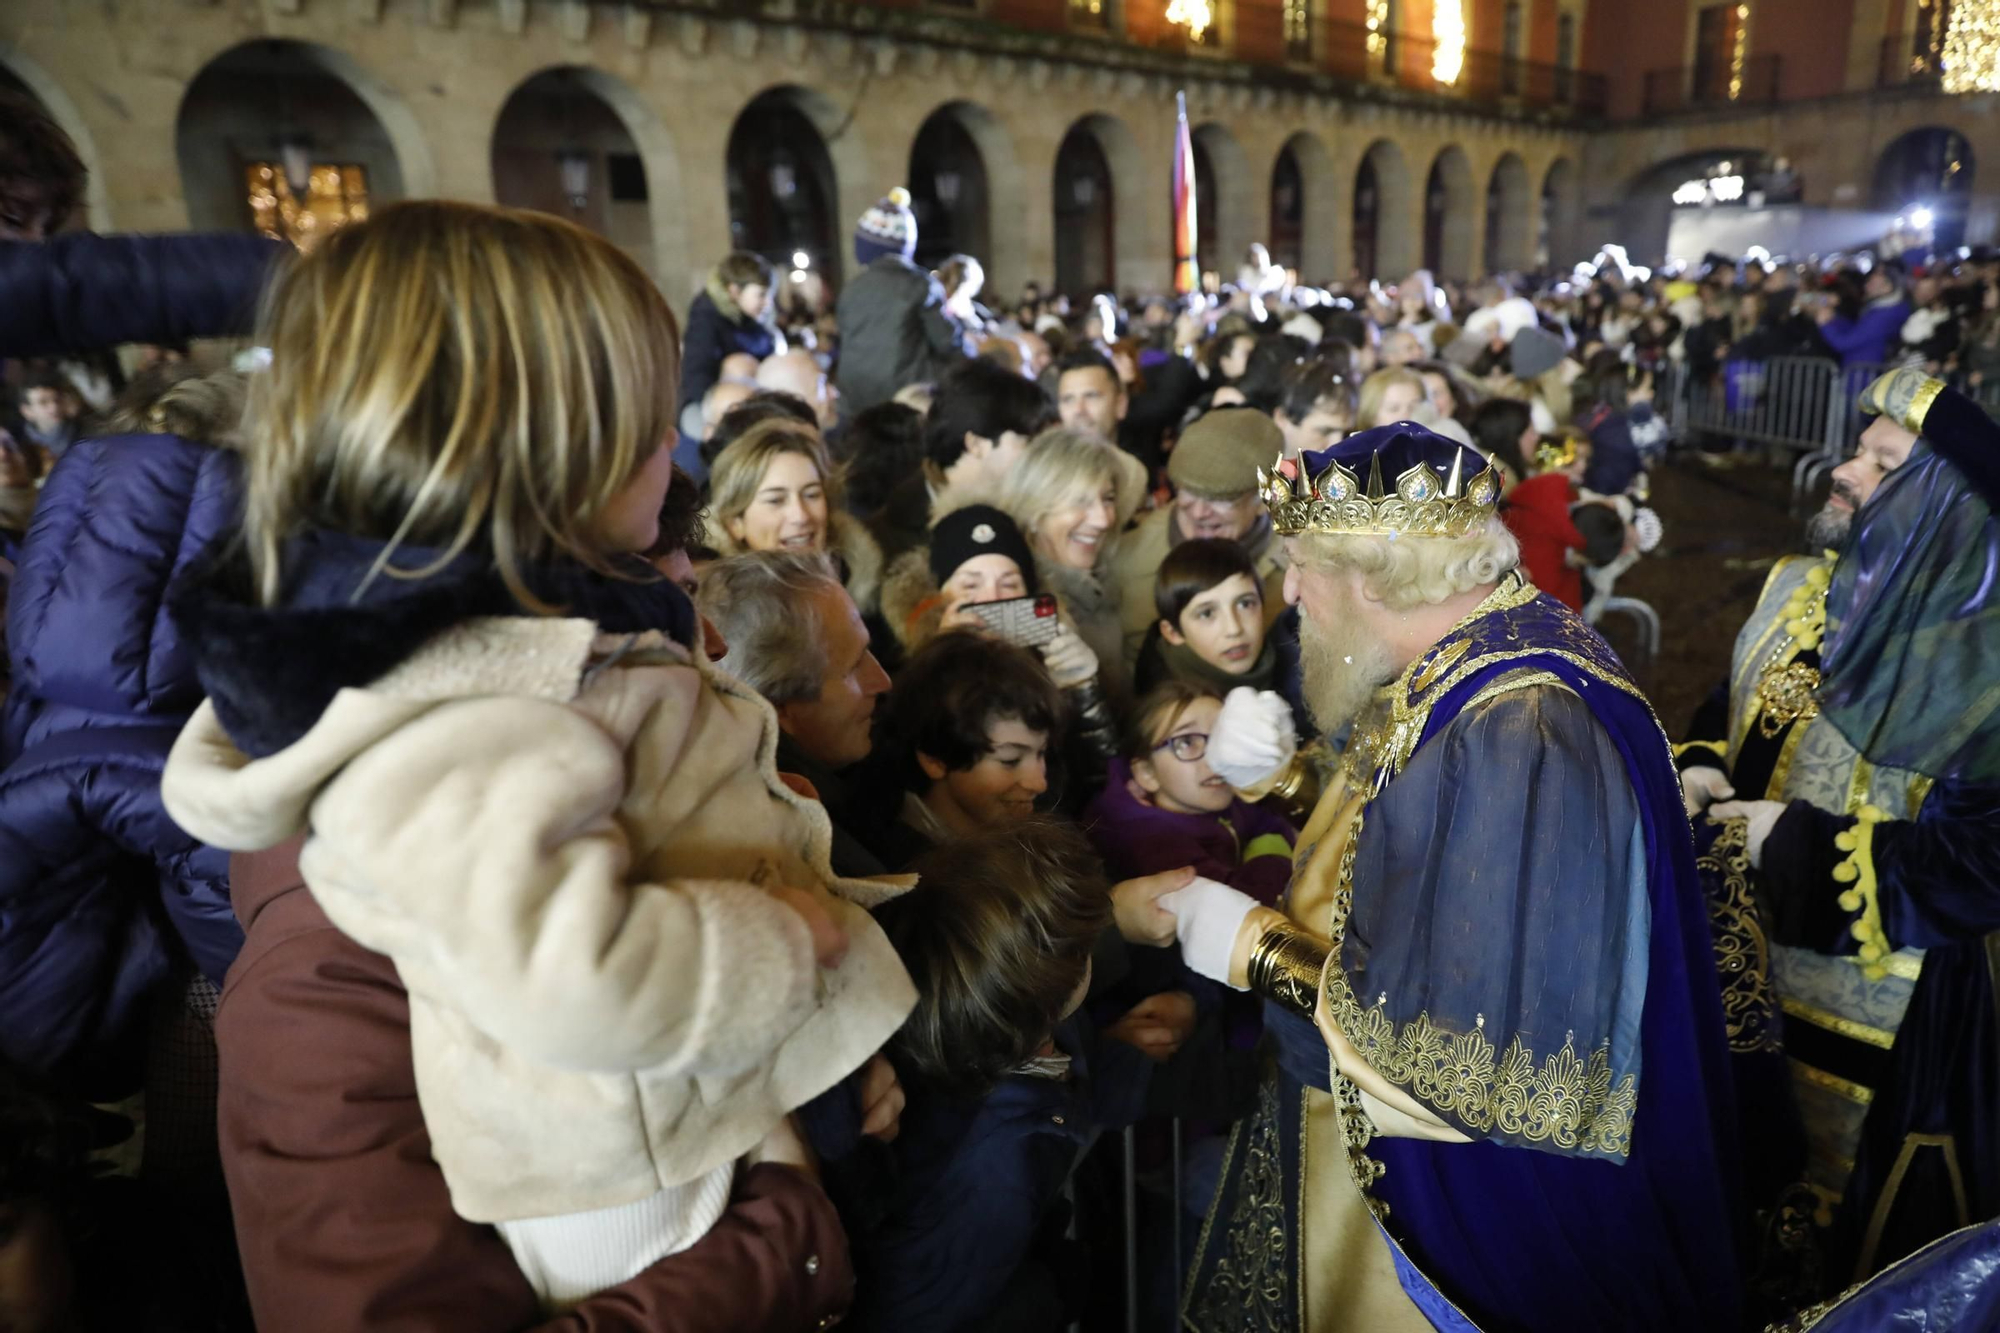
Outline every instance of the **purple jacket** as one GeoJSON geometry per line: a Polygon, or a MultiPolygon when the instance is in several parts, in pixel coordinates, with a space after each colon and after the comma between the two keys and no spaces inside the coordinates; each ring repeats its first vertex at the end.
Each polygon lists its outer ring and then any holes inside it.
{"type": "Polygon", "coordinates": [[[0,357],[33,357],[94,350],[132,342],[169,343],[249,332],[265,282],[291,248],[269,238],[248,234],[100,235],[81,231],[42,241],[0,242],[0,357]]]}
{"type": "Polygon", "coordinates": [[[1238,799],[1219,815],[1173,813],[1139,801],[1129,792],[1130,767],[1123,758],[1112,762],[1105,787],[1084,816],[1086,827],[1114,882],[1191,865],[1203,877],[1225,883],[1269,905],[1275,904],[1289,883],[1296,828],[1279,814],[1238,799]]]}
{"type": "Polygon", "coordinates": [[[158,798],[160,772],[179,729],[203,697],[191,655],[164,611],[166,588],[213,540],[236,528],[240,507],[234,456],[171,435],[83,440],[57,463],[44,487],[11,588],[6,636],[14,680],[0,717],[0,1015],[0,1056],[97,1095],[113,1094],[136,1070],[125,1058],[142,1027],[146,996],[183,956],[218,983],[243,942],[227,893],[227,855],[202,846],[172,823],[158,798]]]}
{"type": "Polygon", "coordinates": [[[1843,366],[1860,364],[1881,365],[1888,361],[1890,349],[1898,344],[1902,327],[1912,311],[1907,301],[1899,297],[1886,303],[1870,303],[1856,318],[1835,317],[1822,326],[1821,333],[1828,345],[1839,354],[1843,366]]]}

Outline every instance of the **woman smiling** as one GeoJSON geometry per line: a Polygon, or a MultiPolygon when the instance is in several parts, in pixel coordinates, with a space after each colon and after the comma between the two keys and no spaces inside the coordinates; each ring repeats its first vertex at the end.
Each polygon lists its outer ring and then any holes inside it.
{"type": "Polygon", "coordinates": [[[847,591],[866,615],[876,610],[881,580],[881,549],[863,525],[843,510],[841,478],[816,430],[802,423],[780,417],[762,422],[728,445],[715,460],[711,475],[711,528],[722,556],[749,551],[785,551],[799,554],[830,553],[838,559],[847,591]]]}
{"type": "Polygon", "coordinates": [[[995,503],[1012,516],[1029,542],[1042,584],[1056,594],[1116,695],[1126,694],[1129,684],[1123,653],[1118,583],[1109,577],[1110,553],[1145,495],[1145,470],[1138,460],[1113,445],[1073,430],[1055,429],[1038,436],[1008,475],[995,503]]]}

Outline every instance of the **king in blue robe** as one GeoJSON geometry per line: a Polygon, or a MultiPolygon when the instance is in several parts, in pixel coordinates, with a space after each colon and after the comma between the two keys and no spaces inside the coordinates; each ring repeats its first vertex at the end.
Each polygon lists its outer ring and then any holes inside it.
{"type": "MultiPolygon", "coordinates": [[[[1742,1327],[1735,1145],[1725,1026],[1706,910],[1670,747],[1647,703],[1602,640],[1571,612],[1511,571],[1464,592],[1472,611],[1407,663],[1360,715],[1344,755],[1299,843],[1285,921],[1251,919],[1247,982],[1264,994],[1280,1058],[1254,1114],[1237,1128],[1186,1291],[1185,1322],[1199,1333],[1331,1329],[1724,1330],[1742,1327]]],[[[1495,533],[1496,480],[1479,455],[1409,423],[1362,432],[1332,450],[1283,463],[1265,495],[1296,564],[1321,558],[1309,534],[1405,542],[1472,541],[1495,533]]]]}

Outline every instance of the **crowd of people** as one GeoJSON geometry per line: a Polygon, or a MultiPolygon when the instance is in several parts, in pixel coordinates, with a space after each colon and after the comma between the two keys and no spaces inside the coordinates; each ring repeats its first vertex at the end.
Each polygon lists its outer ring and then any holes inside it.
{"type": "MultiPolygon", "coordinates": [[[[1991,255],[1634,270],[1613,250],[1568,275],[1302,285],[1257,247],[1212,295],[992,299],[976,256],[920,268],[908,195],[894,190],[857,221],[852,280],[816,304],[759,254],[728,254],[681,310],[608,240],[544,214],[433,200],[385,205],[298,255],[247,237],[103,237],[67,230],[83,169],[55,126],[24,106],[0,121],[0,343],[13,410],[0,434],[0,596],[7,598],[0,804],[0,1324],[16,1329],[1051,1330],[1121,1324],[1199,1329],[1861,1329],[1911,1309],[1992,1327],[2000,1210],[2000,999],[1987,965],[2000,914],[2000,706],[1994,688],[2000,432],[1977,404],[2000,377],[2000,266],[1991,255]],[[1676,442],[1657,397],[1779,355],[1865,367],[1867,431],[1741,633],[1734,671],[1675,745],[1591,621],[1661,535],[1650,484],[1676,442]]],[[[1728,456],[1730,439],[1680,440],[1690,460],[1728,456]]]]}

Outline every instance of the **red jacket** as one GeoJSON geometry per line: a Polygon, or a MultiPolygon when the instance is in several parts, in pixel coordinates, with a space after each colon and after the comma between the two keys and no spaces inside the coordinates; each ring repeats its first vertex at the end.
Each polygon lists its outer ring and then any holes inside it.
{"type": "Polygon", "coordinates": [[[726,1215],[697,1245],[547,1321],[498,1233],[454,1214],[442,1174],[432,1160],[411,1064],[408,998],[390,961],[357,945],[332,926],[300,879],[296,844],[231,860],[232,899],[248,940],[226,979],[215,1027],[221,1062],[219,1137],[245,1275],[258,1327],[298,1332],[368,1329],[373,1333],[492,1333],[530,1329],[554,1333],[788,1333],[832,1324],[851,1302],[853,1279],[846,1239],[831,1203],[815,1183],[791,1168],[767,1164],[743,1171],[726,1215]]]}
{"type": "Polygon", "coordinates": [[[1551,471],[1518,483],[1506,494],[1502,520],[1520,543],[1522,564],[1534,584],[1575,611],[1583,610],[1583,587],[1580,569],[1569,565],[1564,554],[1569,550],[1584,550],[1585,540],[1570,516],[1572,489],[1568,475],[1551,471]]]}

